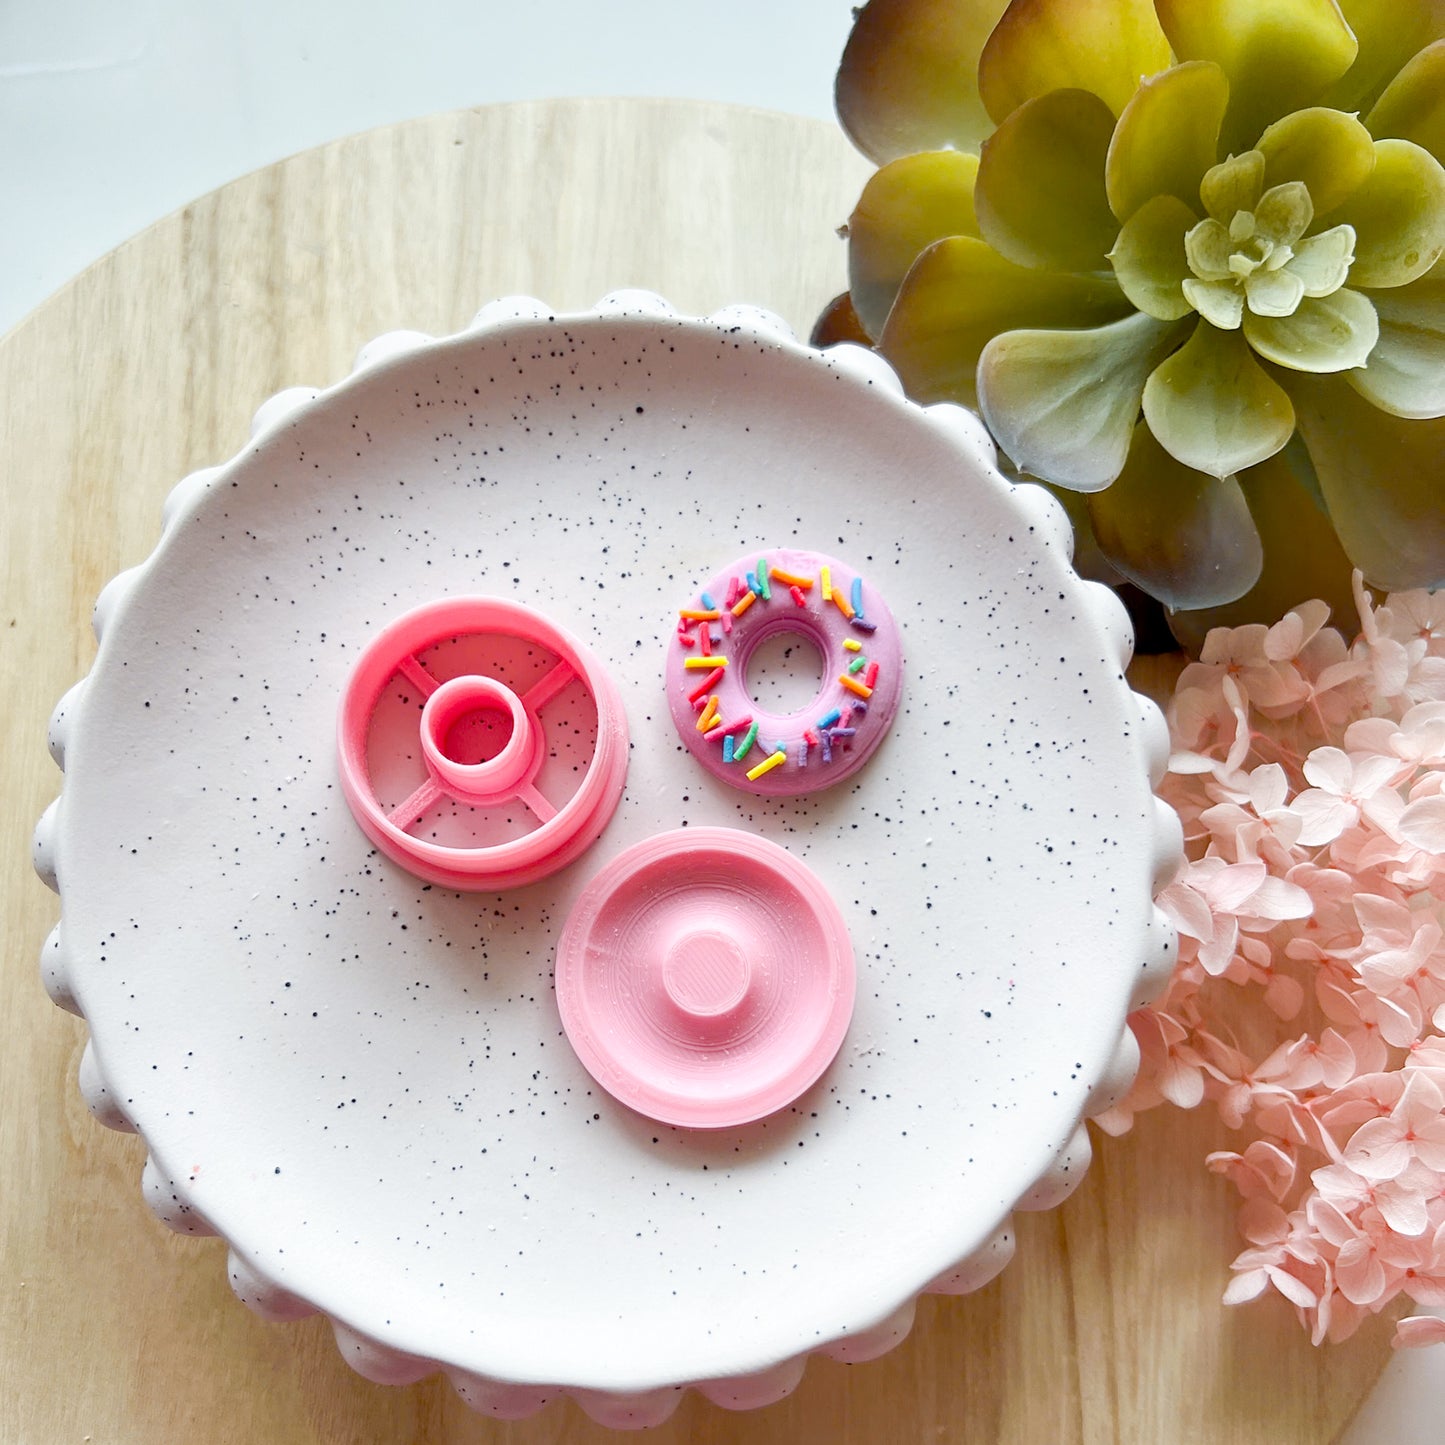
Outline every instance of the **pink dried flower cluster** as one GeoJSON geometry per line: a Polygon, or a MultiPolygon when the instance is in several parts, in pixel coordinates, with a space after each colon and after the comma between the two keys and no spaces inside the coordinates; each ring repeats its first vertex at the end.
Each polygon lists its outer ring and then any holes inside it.
{"type": "MultiPolygon", "coordinates": [[[[1212,1100],[1227,1123],[1250,1136],[1239,1151],[1211,1154],[1207,1166],[1233,1181],[1242,1199],[1237,1223],[1247,1246],[1235,1261],[1224,1301],[1237,1304],[1274,1289],[1295,1305],[1315,1341],[1342,1339],[1401,1294],[1425,1306],[1445,1305],[1445,592],[1396,594],[1374,607],[1356,577],[1362,633],[1351,645],[1329,627],[1324,603],[1305,604],[1278,623],[1212,631],[1199,661],[1184,668],[1168,711],[1173,753],[1160,794],[1179,811],[1186,841],[1186,864],[1157,900],[1180,934],[1179,960],[1164,996],[1129,1019],[1142,1051],[1140,1075],[1130,1095],[1099,1121],[1113,1134],[1128,1130],[1137,1112],[1165,1101],[1187,1108],[1212,1100]]],[[[1445,1342],[1445,1321],[1420,1317],[1401,1323],[1395,1344],[1445,1342]]]]}

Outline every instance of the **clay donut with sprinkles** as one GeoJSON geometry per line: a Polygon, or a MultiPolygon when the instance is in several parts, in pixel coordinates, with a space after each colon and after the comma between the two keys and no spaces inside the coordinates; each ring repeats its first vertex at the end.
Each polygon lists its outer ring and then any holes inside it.
{"type": "Polygon", "coordinates": [[[793,796],[833,786],[861,768],[883,739],[898,708],[903,679],[900,632],[885,603],[866,578],[841,561],[814,551],[778,549],[746,557],[720,572],[680,608],[665,667],[668,704],[684,744],[713,777],[745,791],[763,796],[793,796]],[[763,709],[749,696],[746,679],[749,660],[763,642],[784,633],[810,640],[823,659],[823,682],[815,699],[798,711],[782,715],[763,709]]]}

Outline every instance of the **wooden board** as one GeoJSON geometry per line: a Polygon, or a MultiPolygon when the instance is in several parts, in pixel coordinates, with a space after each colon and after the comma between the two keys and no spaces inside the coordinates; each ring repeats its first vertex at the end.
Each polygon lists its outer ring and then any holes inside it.
{"type": "MultiPolygon", "coordinates": [[[[487,108],[429,118],[337,142],[243,178],[164,220],[94,266],[0,341],[0,536],[4,541],[0,665],[6,703],[0,785],[6,808],[0,1062],[0,1439],[8,1445],[111,1444],[316,1445],[320,1442],[599,1442],[614,1439],[565,1402],[524,1423],[503,1426],[472,1415],[439,1379],[401,1390],[369,1385],[340,1364],[323,1321],[266,1325],[229,1296],[220,1243],[173,1238],[149,1216],[137,1193],[142,1147],[91,1122],[74,1086],[84,1026],[49,1005],[38,982],[37,956],[59,910],[31,872],[24,839],[60,783],[42,745],[48,711],[92,661],[89,609],[103,582],[153,547],[163,495],[186,472],[229,456],[242,442],[253,407],[283,385],[328,383],[345,373],[359,344],[386,329],[457,330],[486,299],[523,291],[574,309],[619,286],[647,286],[694,313],[743,299],[776,310],[802,332],[844,279],[844,248],[835,235],[869,169],[828,124],[701,103],[561,100],[487,108]]],[[[884,1360],[850,1368],[817,1360],[796,1395],[770,1410],[739,1417],[691,1396],[653,1442],[1058,1442],[1315,1442],[1333,1439],[1385,1360],[1388,1331],[1379,1321],[1348,1346],[1317,1353],[1282,1307],[1225,1311],[1218,1301],[1236,1245],[1229,1188],[1203,1170],[1205,1150],[1230,1142],[1214,1119],[1159,1110],[1126,1141],[1100,1140],[1085,1185],[1056,1213],[1020,1217],[1018,1257],[999,1280],[973,1298],[923,1300],[912,1338],[884,1360]]]]}

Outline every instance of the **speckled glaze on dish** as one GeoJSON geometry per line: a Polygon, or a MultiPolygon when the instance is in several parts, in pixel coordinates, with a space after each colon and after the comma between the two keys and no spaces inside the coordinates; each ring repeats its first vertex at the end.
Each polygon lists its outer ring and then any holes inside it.
{"type": "Polygon", "coordinates": [[[911,405],[882,361],[856,348],[812,351],[769,316],[739,307],[702,320],[675,317],[657,297],[625,292],[569,317],[527,300],[494,304],[458,337],[387,336],[363,351],[356,374],[329,390],[293,389],[261,407],[252,440],[234,460],[177,486],[156,553],[99,598],[96,665],[56,709],[50,740],[66,784],[36,830],[35,866],[62,898],[42,967],[54,998],[90,1022],[80,1085],[99,1118],[145,1136],[147,1198],[172,1227],[227,1239],[236,1294],[272,1318],[326,1312],[346,1358],[368,1377],[402,1383],[441,1368],[479,1410],[518,1417],[563,1391],[608,1425],[657,1423],[689,1384],[726,1406],[764,1405],[795,1387],[810,1351],[855,1361],[883,1352],[907,1332],[917,1293],[978,1288],[1011,1254],[1010,1210],[1057,1203],[1087,1167],[1085,1117],[1125,1088],[1137,1063],[1125,1009],[1167,976],[1174,942],[1150,895],[1178,854],[1178,825],[1150,793],[1167,748],[1161,717],[1124,685],[1128,625],[1112,595],[1073,576],[1064,515],[1044,492],[1005,483],[980,424],[962,409],[911,405]],[[844,913],[857,957],[856,1011],[835,1062],[796,1104],[753,1125],[704,1133],[649,1123],[598,1089],[563,1038],[550,976],[558,934],[587,878],[631,844],[682,825],[746,828],[804,859],[844,913]],[[514,595],[579,636],[620,683],[633,743],[625,795],[597,845],[551,879],[504,895],[450,893],[407,874],[374,851],[345,806],[332,753],[337,699],[355,657],[380,625],[437,594],[514,595]],[[886,747],[845,784],[802,798],[760,799],[708,781],[675,737],[659,678],[678,603],[728,557],[786,543],[826,545],[876,579],[904,633],[904,699],[886,747]]]}

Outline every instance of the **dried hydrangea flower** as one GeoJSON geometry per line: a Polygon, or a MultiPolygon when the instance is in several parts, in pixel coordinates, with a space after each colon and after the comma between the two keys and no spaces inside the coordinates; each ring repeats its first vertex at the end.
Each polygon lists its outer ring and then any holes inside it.
{"type": "Polygon", "coordinates": [[[936,0],[872,0],[858,15],[837,80],[838,115],[856,144],[879,163],[849,222],[851,300],[856,319],[920,401],[954,400],[978,408],[1018,469],[1080,495],[1068,509],[1118,574],[1183,612],[1246,600],[1224,619],[1179,618],[1178,632],[1197,645],[1208,621],[1277,616],[1312,594],[1345,605],[1351,562],[1380,588],[1432,587],[1445,582],[1445,261],[1445,8],[1430,0],[936,0]]]}
{"type": "MultiPolygon", "coordinates": [[[[1237,1224],[1244,1243],[1222,1297],[1232,1305],[1277,1292],[1294,1305],[1315,1342],[1343,1338],[1402,1294],[1420,1305],[1445,1305],[1445,674],[1445,605],[1423,592],[1395,595],[1376,607],[1355,575],[1362,634],[1351,644],[1325,626],[1323,604],[1307,603],[1271,627],[1253,625],[1211,632],[1199,661],[1182,670],[1168,712],[1173,752],[1160,792],[1182,818],[1187,861],[1156,900],[1180,936],[1176,967],[1161,998],[1129,1016],[1142,1061],[1135,1085],[1099,1122],[1120,1134],[1148,1107],[1213,1104],[1226,1124],[1246,1134],[1238,1150],[1208,1155],[1206,1166],[1232,1180],[1241,1198],[1237,1224]]],[[[1445,1329],[1423,1320],[1401,1324],[1397,1345],[1445,1342],[1445,1329]]]]}

